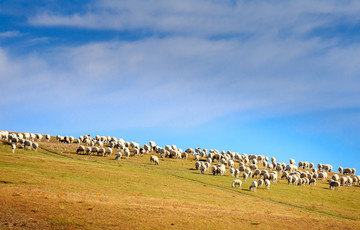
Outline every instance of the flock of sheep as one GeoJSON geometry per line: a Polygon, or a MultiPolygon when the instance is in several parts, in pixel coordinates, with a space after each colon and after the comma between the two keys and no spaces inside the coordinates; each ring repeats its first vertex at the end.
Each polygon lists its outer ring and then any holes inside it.
{"type": "MultiPolygon", "coordinates": [[[[317,180],[324,180],[328,179],[328,174],[333,169],[331,165],[318,163],[317,169],[313,163],[300,161],[297,166],[294,159],[289,159],[289,164],[282,162],[277,162],[275,157],[271,157],[269,162],[269,157],[261,155],[249,155],[244,153],[240,155],[239,153],[230,151],[219,151],[215,149],[210,150],[198,148],[188,148],[184,151],[174,145],[167,145],[163,148],[159,146],[153,141],[141,146],[135,142],[127,142],[120,138],[96,135],[93,139],[90,135],[81,136],[77,139],[71,136],[64,136],[56,135],[56,141],[70,144],[76,142],[80,144],[76,151],[77,154],[83,154],[109,156],[116,150],[115,159],[119,160],[123,158],[128,158],[132,155],[133,156],[148,154],[155,152],[162,158],[187,159],[190,157],[195,160],[195,169],[199,170],[203,174],[210,170],[213,175],[224,176],[228,170],[230,175],[236,178],[232,183],[232,187],[242,187],[242,181],[237,178],[242,177],[244,182],[249,178],[258,178],[251,183],[249,190],[254,192],[259,187],[265,186],[269,190],[271,184],[285,179],[289,185],[296,185],[300,186],[311,185],[316,185],[317,180]]],[[[44,138],[48,143],[51,137],[49,134],[45,135],[28,133],[10,133],[7,131],[0,131],[0,140],[4,140],[10,142],[13,153],[19,144],[25,149],[30,149],[37,150],[39,146],[35,141],[41,142],[44,138]]],[[[355,175],[356,171],[354,168],[346,168],[338,167],[339,174],[334,174],[328,181],[330,189],[339,189],[340,186],[360,185],[360,176],[355,175]]],[[[150,155],[150,163],[159,164],[159,158],[155,155],[150,155]]]]}

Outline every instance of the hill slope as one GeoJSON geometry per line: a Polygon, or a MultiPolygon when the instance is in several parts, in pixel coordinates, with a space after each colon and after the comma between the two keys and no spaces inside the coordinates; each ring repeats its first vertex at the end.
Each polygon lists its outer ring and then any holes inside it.
{"type": "Polygon", "coordinates": [[[0,228],[9,227],[52,229],[107,229],[111,228],[134,229],[193,229],[236,228],[241,227],[267,229],[281,228],[294,229],[303,228],[360,229],[360,186],[342,187],[337,191],[330,191],[326,182],[318,181],[318,185],[302,187],[290,185],[284,182],[272,184],[269,191],[260,187],[256,193],[248,191],[252,178],[243,184],[243,189],[230,187],[234,178],[228,175],[220,177],[207,174],[203,175],[194,169],[194,160],[160,159],[160,164],[156,166],[149,163],[149,155],[115,161],[113,156],[109,157],[86,156],[73,154],[77,145],[71,145],[51,143],[40,143],[41,149],[37,152],[19,149],[13,154],[9,145],[0,142],[0,228]]]}

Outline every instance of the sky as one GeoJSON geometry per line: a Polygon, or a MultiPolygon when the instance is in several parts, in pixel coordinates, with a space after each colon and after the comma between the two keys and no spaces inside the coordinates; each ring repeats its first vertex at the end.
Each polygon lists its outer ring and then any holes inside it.
{"type": "Polygon", "coordinates": [[[68,135],[76,137],[87,134],[113,136],[144,144],[151,140],[162,146],[174,144],[181,148],[196,147],[275,156],[279,162],[287,162],[291,158],[300,161],[332,164],[335,169],[340,166],[360,169],[360,2],[344,0],[297,1],[199,0],[152,0],[64,1],[22,0],[0,1],[0,130],[68,135]]]}

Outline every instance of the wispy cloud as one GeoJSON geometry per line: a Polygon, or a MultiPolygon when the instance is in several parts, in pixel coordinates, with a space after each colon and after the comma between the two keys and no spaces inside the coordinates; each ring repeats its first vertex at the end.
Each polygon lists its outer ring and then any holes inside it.
{"type": "Polygon", "coordinates": [[[0,32],[0,38],[10,38],[24,36],[24,34],[23,34],[18,31],[8,31],[4,32],[0,32]]]}

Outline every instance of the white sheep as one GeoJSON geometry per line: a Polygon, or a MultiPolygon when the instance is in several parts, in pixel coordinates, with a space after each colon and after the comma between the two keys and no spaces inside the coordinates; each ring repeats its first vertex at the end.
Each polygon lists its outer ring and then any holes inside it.
{"type": "Polygon", "coordinates": [[[38,151],[37,150],[39,146],[38,143],[33,142],[32,145],[34,151],[38,151]]]}
{"type": "Polygon", "coordinates": [[[258,182],[258,187],[262,187],[263,183],[264,185],[264,180],[263,179],[259,179],[258,182]]]}
{"type": "Polygon", "coordinates": [[[11,144],[12,153],[14,153],[16,148],[16,144],[14,143],[11,144]]]}
{"type": "Polygon", "coordinates": [[[78,154],[85,151],[85,147],[81,145],[80,145],[77,150],[76,153],[78,154]]]}
{"type": "Polygon", "coordinates": [[[128,147],[125,147],[124,150],[124,156],[127,158],[131,157],[130,156],[130,151],[128,147]]]}
{"type": "Polygon", "coordinates": [[[120,160],[122,156],[122,153],[120,152],[118,152],[115,157],[115,160],[120,160]]]}
{"type": "Polygon", "coordinates": [[[204,174],[207,169],[207,167],[202,161],[201,164],[200,168],[201,174],[204,174]]]}
{"type": "Polygon", "coordinates": [[[153,155],[151,155],[150,159],[150,163],[152,163],[152,162],[156,165],[160,164],[159,163],[159,160],[157,156],[153,155]]]}
{"type": "Polygon", "coordinates": [[[257,189],[258,185],[256,181],[253,181],[250,187],[249,188],[250,192],[252,189],[255,193],[256,191],[256,187],[257,189]]]}
{"type": "Polygon", "coordinates": [[[237,185],[241,190],[242,185],[242,181],[238,179],[235,179],[232,183],[232,187],[236,187],[237,185]]]}
{"type": "Polygon", "coordinates": [[[24,148],[29,148],[27,149],[31,150],[32,142],[29,140],[25,140],[24,143],[24,148]]]}
{"type": "Polygon", "coordinates": [[[112,153],[112,148],[106,148],[104,155],[104,156],[109,155],[109,157],[112,153]]]}
{"type": "Polygon", "coordinates": [[[267,189],[271,188],[270,187],[270,180],[266,179],[265,178],[264,183],[267,189]]]}
{"type": "Polygon", "coordinates": [[[331,190],[333,190],[335,188],[336,190],[336,187],[338,191],[339,190],[340,184],[340,182],[331,180],[329,180],[329,185],[331,190]]]}
{"type": "Polygon", "coordinates": [[[92,154],[91,153],[91,147],[89,147],[87,146],[85,150],[88,155],[92,154]]]}
{"type": "Polygon", "coordinates": [[[249,176],[249,173],[248,175],[245,171],[243,174],[243,178],[245,182],[246,182],[246,181],[249,176]]]}

